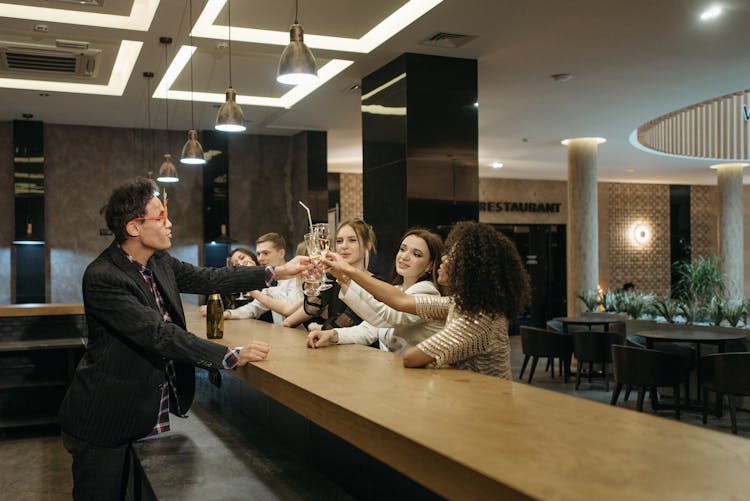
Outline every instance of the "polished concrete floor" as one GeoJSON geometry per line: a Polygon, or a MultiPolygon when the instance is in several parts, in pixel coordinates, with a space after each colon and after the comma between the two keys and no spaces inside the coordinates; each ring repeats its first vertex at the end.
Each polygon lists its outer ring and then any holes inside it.
{"type": "MultiPolygon", "coordinates": [[[[17,430],[0,435],[0,499],[15,501],[46,501],[70,499],[72,484],[70,472],[70,458],[54,430],[17,430]]],[[[608,404],[611,396],[611,391],[605,391],[603,381],[595,378],[590,385],[584,378],[578,391],[574,390],[574,380],[566,384],[560,376],[551,377],[544,369],[544,363],[540,362],[533,380],[534,386],[608,404]]],[[[514,380],[519,382],[518,377],[523,359],[520,343],[520,336],[512,337],[512,361],[514,380]]],[[[750,436],[750,413],[741,411],[738,415],[739,441],[750,436]]],[[[730,425],[728,411],[719,419],[710,415],[708,428],[730,433],[730,425]]],[[[702,427],[700,413],[696,411],[683,411],[682,421],[702,427]]],[[[624,403],[620,402],[618,406],[630,409],[635,409],[635,395],[632,395],[629,402],[624,403]]],[[[664,419],[674,419],[672,410],[659,411],[658,416],[664,419]]],[[[646,403],[646,412],[651,412],[649,403],[646,403]]],[[[528,378],[528,370],[523,381],[528,378]]],[[[622,412],[634,412],[626,409],[622,412]]]]}

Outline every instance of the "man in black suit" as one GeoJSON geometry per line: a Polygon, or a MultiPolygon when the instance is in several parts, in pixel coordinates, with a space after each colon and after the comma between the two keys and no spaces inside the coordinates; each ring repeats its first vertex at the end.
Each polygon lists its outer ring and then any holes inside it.
{"type": "Polygon", "coordinates": [[[195,388],[194,366],[213,371],[232,368],[265,359],[269,349],[266,343],[253,341],[241,348],[231,349],[195,336],[187,331],[179,293],[211,294],[216,293],[228,294],[266,287],[304,271],[309,266],[309,258],[299,257],[280,267],[201,268],[176,260],[165,251],[171,247],[171,222],[152,181],[141,178],[114,189],[106,209],[106,221],[116,240],[88,266],[83,278],[83,296],[88,329],[88,345],[63,402],[59,415],[64,445],[73,456],[74,498],[78,500],[116,500],[124,497],[131,443],[143,437],[169,430],[169,413],[184,417],[192,402],[195,388]]]}

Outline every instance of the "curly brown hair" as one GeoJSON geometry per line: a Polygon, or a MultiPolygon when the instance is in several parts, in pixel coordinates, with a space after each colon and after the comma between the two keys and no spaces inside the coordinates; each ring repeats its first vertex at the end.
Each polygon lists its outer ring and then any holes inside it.
{"type": "Polygon", "coordinates": [[[509,319],[514,319],[530,301],[531,293],[529,278],[514,244],[509,239],[487,224],[466,221],[457,223],[448,235],[445,246],[448,250],[448,286],[459,309],[470,314],[478,314],[503,315],[509,319]]]}

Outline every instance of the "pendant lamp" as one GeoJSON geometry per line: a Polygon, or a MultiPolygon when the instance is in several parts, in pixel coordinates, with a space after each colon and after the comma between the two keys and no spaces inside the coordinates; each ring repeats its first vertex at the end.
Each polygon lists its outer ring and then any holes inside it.
{"type": "Polygon", "coordinates": [[[283,51],[279,62],[277,76],[277,81],[284,84],[295,85],[314,82],[318,79],[316,62],[312,53],[303,41],[304,37],[303,29],[298,20],[298,0],[295,0],[295,17],[294,22],[290,29],[290,42],[283,51]]]}
{"type": "MultiPolygon", "coordinates": [[[[170,153],[165,153],[163,162],[159,169],[157,180],[157,182],[168,183],[178,182],[179,179],[175,165],[172,162],[172,157],[170,153]]],[[[167,149],[169,149],[169,137],[168,104],[168,92],[165,99],[166,106],[165,107],[165,117],[166,141],[167,149]]],[[[161,37],[160,42],[165,46],[165,69],[168,65],[168,46],[172,43],[172,39],[169,37],[161,37]]]]}
{"type": "MultiPolygon", "coordinates": [[[[193,57],[190,58],[190,81],[191,99],[190,103],[191,107],[191,128],[188,132],[188,139],[183,147],[180,162],[184,164],[205,165],[206,163],[202,146],[198,140],[198,135],[194,125],[194,105],[193,94],[194,90],[193,71],[193,57]]],[[[189,24],[188,29],[190,45],[193,46],[192,28],[193,22],[192,0],[188,0],[189,20],[189,24]]]]}
{"type": "Polygon", "coordinates": [[[241,132],[246,130],[244,123],[244,116],[241,108],[236,101],[236,93],[232,86],[232,65],[231,42],[231,0],[227,2],[228,8],[228,47],[229,87],[225,92],[226,99],[225,103],[220,107],[216,118],[215,129],[227,132],[241,132]]]}

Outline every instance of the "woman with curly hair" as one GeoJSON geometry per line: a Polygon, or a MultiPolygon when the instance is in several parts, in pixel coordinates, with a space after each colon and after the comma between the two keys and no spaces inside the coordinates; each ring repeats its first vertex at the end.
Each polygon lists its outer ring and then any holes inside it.
{"type": "Polygon", "coordinates": [[[446,321],[445,328],[404,353],[404,367],[451,367],[470,370],[511,380],[510,347],[508,335],[508,320],[516,317],[530,298],[529,279],[513,243],[489,225],[472,222],[462,222],[456,224],[448,236],[445,247],[448,251],[442,258],[437,282],[445,287],[451,296],[411,296],[352,267],[337,255],[329,253],[323,261],[343,284],[352,279],[379,300],[398,310],[418,315],[426,319],[446,321]]]}

